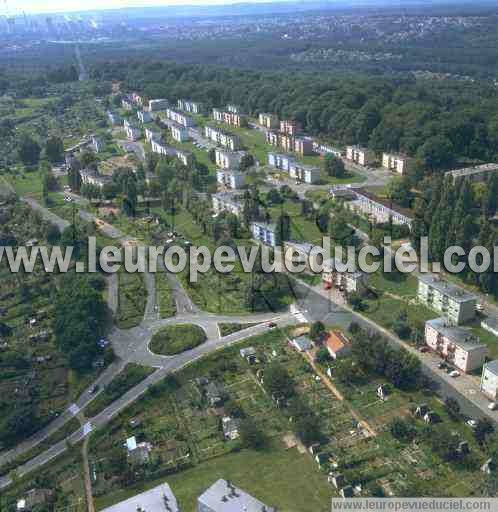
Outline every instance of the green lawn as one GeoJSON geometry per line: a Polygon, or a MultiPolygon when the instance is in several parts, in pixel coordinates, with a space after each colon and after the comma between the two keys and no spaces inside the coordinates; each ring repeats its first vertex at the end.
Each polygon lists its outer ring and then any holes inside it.
{"type": "Polygon", "coordinates": [[[257,323],[219,323],[218,325],[220,332],[221,336],[224,337],[234,333],[251,327],[257,325],[257,323]]]}
{"type": "Polygon", "coordinates": [[[172,289],[171,284],[166,273],[164,272],[156,272],[156,290],[159,307],[161,318],[166,318],[174,316],[176,313],[176,304],[174,298],[172,289]]]}
{"type": "Polygon", "coordinates": [[[139,325],[142,320],[144,315],[147,296],[144,280],[142,275],[138,273],[128,273],[123,269],[118,273],[119,281],[119,288],[118,309],[116,321],[119,328],[128,329],[139,325]]]}
{"type": "Polygon", "coordinates": [[[165,327],[153,335],[150,345],[150,350],[156,354],[167,355],[174,355],[192,349],[206,341],[207,337],[203,329],[195,325],[183,324],[165,327]]]}
{"type": "Polygon", "coordinates": [[[183,512],[195,512],[197,508],[196,498],[219,478],[230,479],[238,486],[259,499],[268,505],[277,507],[280,512],[295,512],[324,511],[330,507],[331,489],[324,476],[316,470],[316,465],[308,455],[298,453],[296,449],[285,450],[279,443],[263,451],[254,451],[244,450],[238,453],[233,453],[204,462],[193,468],[171,476],[130,488],[96,500],[97,509],[99,510],[156,486],[165,481],[170,485],[181,507],[183,512]]]}

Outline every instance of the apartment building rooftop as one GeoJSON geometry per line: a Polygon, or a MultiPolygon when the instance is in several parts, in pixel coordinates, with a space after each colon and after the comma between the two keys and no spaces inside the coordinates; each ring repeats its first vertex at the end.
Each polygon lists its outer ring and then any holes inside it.
{"type": "Polygon", "coordinates": [[[498,171],[498,163],[487,163],[487,164],[452,170],[446,172],[444,176],[452,176],[453,178],[457,178],[471,176],[477,174],[479,174],[498,171]]]}
{"type": "Polygon", "coordinates": [[[146,512],[179,512],[180,510],[176,499],[171,489],[167,483],[164,483],[156,487],[103,510],[103,512],[137,512],[138,510],[146,512]]]}
{"type": "Polygon", "coordinates": [[[399,214],[404,216],[409,219],[412,219],[413,214],[410,210],[402,207],[388,200],[379,197],[372,193],[360,188],[354,189],[354,193],[358,196],[363,197],[372,201],[378,203],[391,210],[399,214]]]}
{"type": "Polygon", "coordinates": [[[485,346],[470,330],[460,327],[452,326],[445,317],[441,317],[430,320],[426,322],[430,326],[464,350],[469,351],[480,349],[485,346]]]}
{"type": "Polygon", "coordinates": [[[418,277],[419,280],[435,289],[441,293],[446,295],[459,302],[464,302],[472,300],[478,300],[477,296],[456,285],[444,280],[438,274],[425,273],[421,273],[418,277]]]}

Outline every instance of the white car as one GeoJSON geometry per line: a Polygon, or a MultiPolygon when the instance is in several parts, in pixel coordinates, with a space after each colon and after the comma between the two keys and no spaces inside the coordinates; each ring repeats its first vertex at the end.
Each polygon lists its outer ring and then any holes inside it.
{"type": "Polygon", "coordinates": [[[454,370],[449,373],[449,375],[454,378],[455,378],[460,376],[460,372],[456,371],[458,370],[454,370]]]}
{"type": "Polygon", "coordinates": [[[477,420],[473,419],[470,419],[466,421],[466,423],[467,425],[474,429],[476,428],[478,423],[477,420]]]}
{"type": "Polygon", "coordinates": [[[488,409],[493,411],[498,409],[498,403],[496,402],[492,402],[488,405],[488,409]]]}

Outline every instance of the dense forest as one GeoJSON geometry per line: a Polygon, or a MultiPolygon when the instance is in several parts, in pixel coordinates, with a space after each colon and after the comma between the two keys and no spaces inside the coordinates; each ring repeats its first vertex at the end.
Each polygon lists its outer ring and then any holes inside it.
{"type": "Polygon", "coordinates": [[[318,75],[232,70],[203,66],[190,66],[151,61],[147,62],[112,62],[92,67],[92,77],[103,80],[119,80],[123,82],[123,90],[140,90],[148,97],[166,97],[172,100],[186,96],[204,102],[208,107],[237,103],[250,114],[267,111],[298,119],[308,133],[342,144],[356,143],[369,146],[376,151],[388,150],[405,152],[418,157],[427,171],[448,168],[464,160],[494,160],[498,151],[498,91],[494,86],[478,83],[440,82],[419,81],[409,78],[402,80],[372,77],[318,75]]]}

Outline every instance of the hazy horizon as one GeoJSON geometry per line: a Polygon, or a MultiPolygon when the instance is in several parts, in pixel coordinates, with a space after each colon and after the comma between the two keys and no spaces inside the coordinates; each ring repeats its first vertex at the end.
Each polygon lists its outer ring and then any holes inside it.
{"type": "MultiPolygon", "coordinates": [[[[53,13],[62,12],[81,12],[95,10],[158,7],[199,5],[200,6],[215,6],[236,4],[243,3],[288,3],[294,0],[84,0],[51,0],[48,2],[45,0],[16,0],[15,3],[11,0],[3,0],[0,6],[0,15],[15,15],[24,12],[28,14],[53,13]]],[[[328,0],[333,2],[336,0],[328,0]]]]}

